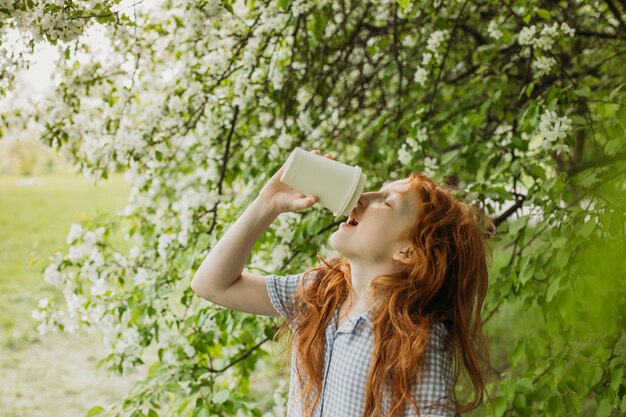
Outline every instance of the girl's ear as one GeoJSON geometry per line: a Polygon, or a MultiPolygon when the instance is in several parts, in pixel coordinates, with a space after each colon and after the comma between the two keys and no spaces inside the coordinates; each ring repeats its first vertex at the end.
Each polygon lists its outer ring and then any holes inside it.
{"type": "Polygon", "coordinates": [[[393,259],[404,264],[408,264],[411,261],[413,254],[412,250],[409,248],[404,249],[406,250],[396,252],[393,256],[393,259]]]}

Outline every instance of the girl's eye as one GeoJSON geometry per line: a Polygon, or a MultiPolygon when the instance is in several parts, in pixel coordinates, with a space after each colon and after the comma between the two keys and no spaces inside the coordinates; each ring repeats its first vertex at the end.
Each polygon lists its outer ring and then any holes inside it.
{"type": "Polygon", "coordinates": [[[387,201],[385,201],[385,204],[390,207],[391,207],[390,204],[387,203],[387,201]]]}

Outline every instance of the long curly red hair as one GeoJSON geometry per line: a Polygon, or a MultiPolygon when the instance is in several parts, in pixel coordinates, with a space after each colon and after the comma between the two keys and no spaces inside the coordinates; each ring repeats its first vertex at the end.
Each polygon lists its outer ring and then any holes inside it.
{"type": "MultiPolygon", "coordinates": [[[[488,262],[492,257],[485,240],[495,235],[495,224],[480,208],[456,198],[460,191],[448,185],[439,185],[423,174],[414,172],[408,176],[411,186],[404,192],[415,192],[419,198],[417,216],[408,233],[412,255],[400,273],[376,276],[368,289],[373,300],[379,300],[371,310],[374,340],[373,353],[368,376],[363,417],[400,417],[409,401],[419,411],[416,399],[412,397],[410,385],[420,374],[430,328],[441,320],[449,331],[448,346],[454,349],[454,387],[458,382],[462,365],[470,378],[474,399],[466,404],[459,404],[450,392],[445,407],[459,413],[472,411],[482,403],[486,389],[486,375],[489,358],[488,344],[482,330],[481,310],[488,286],[488,262]],[[383,399],[390,387],[392,394],[391,412],[384,416],[383,399]]],[[[317,259],[325,264],[305,271],[306,285],[299,284],[289,306],[294,313],[282,322],[274,336],[285,342],[282,352],[286,361],[295,336],[295,357],[299,365],[295,367],[302,389],[296,401],[304,397],[304,417],[311,417],[320,399],[323,378],[325,331],[334,313],[351,294],[350,262],[342,256],[322,260],[318,254],[317,259]]]]}

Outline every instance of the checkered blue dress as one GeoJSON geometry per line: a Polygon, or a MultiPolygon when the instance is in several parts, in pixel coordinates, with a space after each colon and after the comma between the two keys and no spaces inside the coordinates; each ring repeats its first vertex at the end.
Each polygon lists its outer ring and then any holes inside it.
{"type": "MultiPolygon", "coordinates": [[[[333,317],[326,329],[325,354],[322,393],[313,417],[361,417],[365,404],[365,386],[372,356],[374,338],[370,324],[370,310],[348,318],[337,328],[339,309],[336,309],[333,317]]],[[[443,399],[452,388],[453,374],[452,362],[453,358],[451,349],[444,352],[435,350],[428,347],[425,353],[426,371],[420,383],[413,385],[412,390],[420,409],[420,417],[453,417],[454,413],[434,404],[445,404],[443,399]]],[[[285,319],[289,313],[285,306],[287,301],[295,292],[303,273],[283,276],[273,275],[266,276],[266,285],[269,297],[274,307],[285,319]]],[[[298,383],[294,365],[295,361],[295,353],[292,348],[290,385],[287,417],[299,417],[303,415],[301,404],[294,402],[298,383]]],[[[430,344],[440,349],[448,332],[443,323],[439,322],[430,331],[430,344]]],[[[404,417],[418,417],[410,404],[405,407],[404,417]]],[[[390,411],[390,401],[388,397],[386,411],[390,411]]]]}

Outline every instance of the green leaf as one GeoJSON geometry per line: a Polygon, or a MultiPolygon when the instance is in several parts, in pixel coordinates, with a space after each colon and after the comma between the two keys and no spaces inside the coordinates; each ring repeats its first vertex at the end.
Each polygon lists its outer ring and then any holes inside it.
{"type": "Polygon", "coordinates": [[[521,267],[520,276],[520,280],[521,284],[524,284],[529,281],[532,276],[533,276],[535,267],[534,263],[531,263],[530,259],[528,256],[523,258],[521,267]]]}
{"type": "Polygon", "coordinates": [[[565,397],[565,401],[568,409],[573,410],[575,414],[580,414],[582,407],[581,400],[576,393],[572,392],[568,392],[565,397]]]}
{"type": "Polygon", "coordinates": [[[456,149],[451,151],[444,154],[441,159],[441,165],[446,165],[450,163],[452,161],[457,158],[460,153],[460,149],[456,149]]]}
{"type": "Polygon", "coordinates": [[[228,13],[233,14],[235,14],[235,10],[234,12],[233,7],[230,3],[232,2],[229,0],[222,0],[222,7],[224,7],[227,11],[228,9],[228,13]]]}
{"type": "Polygon", "coordinates": [[[558,279],[554,279],[550,284],[546,292],[546,299],[549,303],[551,301],[558,290],[559,288],[560,280],[558,279]]]}
{"type": "Polygon", "coordinates": [[[158,417],[158,414],[152,409],[150,409],[148,413],[148,417],[158,417]]]}
{"type": "Polygon", "coordinates": [[[622,380],[624,376],[624,367],[622,366],[623,367],[619,367],[612,370],[610,378],[610,385],[612,389],[616,392],[617,392],[619,387],[620,387],[622,380]]]}
{"type": "Polygon", "coordinates": [[[588,86],[584,86],[576,90],[574,90],[574,94],[581,97],[588,97],[591,95],[591,91],[589,87],[588,86]]]}
{"type": "Polygon", "coordinates": [[[220,391],[216,393],[213,397],[213,401],[214,403],[219,404],[223,403],[230,398],[230,391],[228,390],[220,390],[220,391]]]}
{"type": "Polygon", "coordinates": [[[600,402],[597,407],[595,416],[598,417],[608,417],[611,415],[612,407],[608,399],[607,398],[603,398],[600,402]]]}
{"type": "Polygon", "coordinates": [[[91,408],[86,415],[86,417],[89,417],[102,413],[104,410],[105,409],[99,406],[94,406],[96,407],[91,408]]]}
{"type": "Polygon", "coordinates": [[[588,238],[591,233],[592,233],[596,226],[595,220],[591,217],[587,222],[583,224],[579,231],[582,235],[583,237],[588,238]]]}
{"type": "Polygon", "coordinates": [[[292,1],[293,0],[278,0],[277,2],[277,6],[281,8],[285,11],[287,11],[292,1]]]}
{"type": "Polygon", "coordinates": [[[503,416],[506,411],[508,407],[508,404],[507,399],[500,396],[495,399],[494,403],[494,407],[495,417],[499,417],[503,416]]]}
{"type": "Polygon", "coordinates": [[[531,83],[526,87],[525,92],[526,96],[529,97],[530,97],[534,88],[534,83],[531,83]]]}
{"type": "Polygon", "coordinates": [[[409,0],[397,0],[397,3],[404,9],[408,6],[409,2],[409,0]]]}
{"type": "Polygon", "coordinates": [[[526,224],[528,220],[528,216],[526,215],[517,219],[510,223],[509,228],[509,232],[508,232],[510,236],[515,236],[526,224]]]}
{"type": "Polygon", "coordinates": [[[608,97],[608,100],[611,100],[619,91],[625,84],[623,83],[619,85],[619,86],[612,90],[608,97]]]}
{"type": "Polygon", "coordinates": [[[549,401],[548,402],[548,409],[552,414],[556,415],[560,414],[562,408],[561,399],[558,397],[551,397],[549,401]]]}
{"type": "Polygon", "coordinates": [[[545,9],[539,9],[537,12],[538,15],[542,18],[546,20],[549,20],[551,17],[551,15],[549,11],[545,9]]]}
{"type": "Polygon", "coordinates": [[[522,340],[518,340],[515,348],[510,358],[512,367],[513,366],[515,366],[520,363],[523,358],[525,357],[525,353],[524,344],[522,340]]]}

